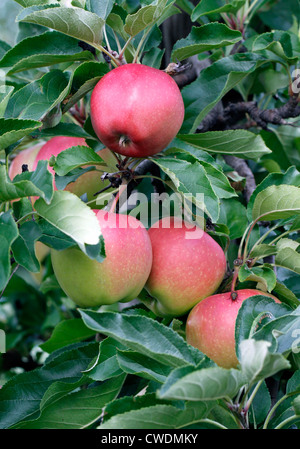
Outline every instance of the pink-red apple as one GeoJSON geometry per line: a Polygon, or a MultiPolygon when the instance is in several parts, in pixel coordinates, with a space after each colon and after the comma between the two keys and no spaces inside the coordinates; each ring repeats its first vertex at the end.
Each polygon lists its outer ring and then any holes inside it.
{"type": "MultiPolygon", "coordinates": [[[[17,174],[22,173],[22,165],[26,163],[29,171],[33,171],[40,160],[47,160],[49,161],[52,155],[57,156],[60,152],[72,147],[79,146],[87,146],[86,140],[82,138],[63,136],[58,136],[51,138],[48,142],[43,142],[22,151],[13,159],[9,169],[9,175],[12,180],[17,174]]],[[[94,194],[103,188],[108,185],[108,181],[101,181],[101,172],[97,171],[91,171],[83,174],[74,182],[69,183],[64,190],[70,191],[79,197],[86,193],[88,202],[95,199],[94,194]]],[[[55,174],[54,170],[49,164],[48,169],[52,174],[55,174]]],[[[98,169],[107,170],[107,168],[98,166],[98,169]]],[[[97,208],[96,201],[91,206],[97,208]]],[[[56,189],[55,182],[54,183],[54,189],[56,189]]],[[[98,154],[102,151],[101,149],[98,154]]]]}
{"type": "Polygon", "coordinates": [[[145,287],[154,299],[154,304],[149,304],[154,312],[162,316],[178,316],[187,312],[202,299],[215,292],[223,280],[226,269],[226,258],[221,246],[203,230],[196,226],[192,227],[177,217],[164,217],[152,226],[148,231],[153,251],[153,262],[151,272],[145,287]]]}
{"type": "Polygon", "coordinates": [[[62,250],[51,250],[52,263],[55,275],[63,291],[70,298],[80,307],[90,307],[122,301],[126,302],[136,298],[144,286],[150,272],[152,261],[152,252],[151,243],[146,229],[135,217],[107,212],[103,210],[94,210],[100,223],[105,244],[106,258],[101,262],[91,259],[80,250],[74,247],[62,250]]]}
{"type": "Polygon", "coordinates": [[[28,171],[32,171],[35,159],[39,151],[44,144],[46,142],[42,142],[23,150],[18,153],[15,157],[10,164],[9,169],[9,176],[11,180],[17,175],[22,173],[22,167],[23,165],[27,165],[28,171]]]}
{"type": "Polygon", "coordinates": [[[189,313],[186,324],[186,339],[189,344],[197,348],[211,359],[218,365],[225,368],[235,368],[238,364],[235,348],[235,325],[238,312],[244,300],[252,296],[261,295],[271,297],[276,303],[281,303],[276,297],[268,293],[253,289],[242,289],[236,291],[237,295],[236,299],[231,299],[231,292],[227,292],[210,296],[199,302],[189,313]]]}
{"type": "Polygon", "coordinates": [[[176,135],[181,127],[184,116],[184,105],[180,90],[171,76],[160,70],[141,64],[126,64],[110,71],[96,85],[92,93],[90,106],[92,124],[95,131],[102,143],[115,152],[127,156],[141,158],[156,154],[164,149],[176,135]]]}
{"type": "MultiPolygon", "coordinates": [[[[37,154],[33,166],[34,170],[40,160],[50,160],[51,156],[57,156],[61,152],[69,148],[79,146],[88,146],[84,138],[61,136],[52,137],[47,143],[45,143],[37,154]]],[[[80,176],[76,181],[71,183],[66,186],[65,190],[69,191],[80,197],[86,192],[88,201],[94,199],[93,195],[102,188],[105,187],[105,183],[101,179],[101,173],[98,171],[90,171],[80,176]]],[[[48,169],[52,174],[55,174],[54,170],[49,164],[48,169]]],[[[53,187],[56,189],[55,182],[53,187]]]]}

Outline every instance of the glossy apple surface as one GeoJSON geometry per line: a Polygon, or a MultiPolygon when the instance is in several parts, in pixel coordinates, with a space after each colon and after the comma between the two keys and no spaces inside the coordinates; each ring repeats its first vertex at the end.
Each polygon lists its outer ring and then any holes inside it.
{"type": "Polygon", "coordinates": [[[112,70],[101,79],[93,90],[90,103],[92,124],[95,131],[102,143],[115,152],[123,155],[140,158],[156,154],[164,149],[176,135],[181,127],[184,116],[184,105],[180,90],[171,76],[160,70],[141,64],[126,64],[112,70]]]}
{"type": "Polygon", "coordinates": [[[268,293],[253,289],[243,289],[235,291],[238,295],[236,299],[232,301],[230,292],[223,293],[210,296],[204,299],[195,306],[189,314],[186,324],[186,339],[188,343],[197,348],[209,357],[218,365],[225,368],[233,368],[237,366],[238,362],[235,350],[235,324],[238,312],[244,300],[252,296],[259,295],[268,296],[274,299],[274,301],[280,303],[276,297],[268,293]]]}
{"type": "Polygon", "coordinates": [[[188,312],[197,302],[215,292],[224,278],[226,267],[226,259],[223,250],[215,240],[200,228],[187,226],[180,218],[164,217],[152,226],[148,231],[152,246],[153,254],[153,262],[151,272],[146,287],[151,296],[155,297],[157,301],[153,303],[153,311],[159,315],[178,316],[188,312]]]}
{"type": "Polygon", "coordinates": [[[105,244],[106,257],[102,263],[92,260],[77,248],[69,248],[61,251],[51,250],[52,263],[55,275],[63,291],[80,307],[91,307],[106,304],[112,304],[119,301],[130,301],[136,298],[144,286],[150,272],[152,261],[152,252],[151,243],[147,232],[143,225],[134,216],[120,215],[100,210],[95,212],[101,226],[105,244]]]}

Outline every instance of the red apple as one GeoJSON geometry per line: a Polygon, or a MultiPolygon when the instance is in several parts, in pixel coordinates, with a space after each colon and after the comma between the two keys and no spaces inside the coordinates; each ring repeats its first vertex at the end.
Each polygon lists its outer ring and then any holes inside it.
{"type": "Polygon", "coordinates": [[[214,361],[218,365],[225,368],[233,368],[238,365],[238,361],[235,350],[235,324],[238,312],[244,300],[252,296],[261,295],[271,297],[276,303],[281,303],[276,297],[268,293],[253,289],[236,290],[237,296],[235,300],[231,300],[231,292],[222,293],[210,296],[204,299],[195,306],[189,313],[186,324],[186,339],[189,344],[196,347],[214,361]]]}
{"type": "Polygon", "coordinates": [[[142,223],[132,216],[112,213],[101,210],[94,210],[101,226],[105,244],[106,257],[102,263],[91,259],[80,250],[76,248],[70,248],[59,251],[51,250],[52,263],[55,275],[63,291],[80,307],[91,307],[106,304],[112,304],[119,301],[130,301],[136,298],[144,286],[150,272],[152,261],[152,249],[148,234],[142,223]]]}
{"type": "Polygon", "coordinates": [[[179,218],[165,217],[153,225],[148,231],[152,245],[153,253],[153,262],[151,272],[145,288],[156,300],[151,306],[152,310],[159,315],[166,316],[178,316],[187,312],[202,299],[215,292],[224,278],[226,267],[226,260],[223,250],[214,239],[201,229],[195,226],[192,228],[186,224],[179,218]]]}
{"type": "MultiPolygon", "coordinates": [[[[50,160],[51,156],[56,156],[61,152],[69,148],[79,146],[88,146],[84,138],[61,136],[52,137],[47,143],[45,143],[37,154],[33,166],[34,170],[40,160],[50,160]]],[[[66,186],[65,190],[69,191],[80,197],[80,196],[87,192],[87,200],[90,201],[95,198],[93,195],[108,184],[107,180],[104,183],[101,179],[101,173],[98,171],[90,171],[80,176],[76,181],[71,183],[66,186]]],[[[48,170],[55,175],[54,169],[48,165],[48,170]]],[[[55,182],[53,187],[56,189],[55,182]]],[[[103,168],[104,172],[105,168],[103,168]]],[[[94,208],[95,204],[93,204],[94,208]]]]}
{"type": "Polygon", "coordinates": [[[32,171],[33,169],[34,162],[37,154],[45,142],[42,142],[19,152],[10,164],[9,169],[9,176],[11,180],[18,174],[22,174],[22,167],[23,165],[27,165],[28,169],[28,171],[32,171]]]}
{"type": "Polygon", "coordinates": [[[92,124],[95,131],[102,143],[115,152],[127,156],[141,158],[156,154],[164,149],[176,135],[181,127],[184,116],[184,104],[179,88],[171,76],[160,70],[140,64],[127,64],[112,70],[101,79],[93,90],[90,103],[92,124]]]}

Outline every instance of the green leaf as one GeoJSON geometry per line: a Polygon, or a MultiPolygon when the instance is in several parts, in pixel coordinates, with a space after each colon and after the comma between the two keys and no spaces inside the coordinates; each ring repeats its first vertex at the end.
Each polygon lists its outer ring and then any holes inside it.
{"type": "Polygon", "coordinates": [[[20,429],[81,429],[90,425],[101,417],[103,407],[117,396],[124,382],[124,375],[108,380],[100,385],[70,393],[47,406],[42,408],[39,418],[22,423],[17,427],[20,429]]]}
{"type": "Polygon", "coordinates": [[[296,295],[285,285],[277,281],[276,285],[274,289],[273,293],[279,300],[293,308],[295,308],[299,305],[299,301],[296,295]]]}
{"type": "Polygon", "coordinates": [[[277,252],[278,251],[275,245],[263,244],[258,244],[252,249],[249,255],[250,258],[257,258],[261,259],[268,256],[275,255],[277,252]]]}
{"type": "Polygon", "coordinates": [[[5,116],[9,117],[36,120],[40,120],[64,99],[67,94],[69,89],[70,73],[55,69],[47,73],[39,79],[28,84],[14,93],[11,97],[8,103],[5,116]]]}
{"type": "Polygon", "coordinates": [[[227,154],[236,156],[242,158],[257,160],[262,156],[271,152],[266,146],[262,138],[258,135],[246,130],[229,130],[227,131],[213,131],[202,133],[182,135],[184,134],[179,134],[177,138],[207,152],[215,154],[227,154]]]}
{"type": "Polygon", "coordinates": [[[0,68],[8,69],[7,73],[10,74],[19,72],[35,68],[49,66],[65,62],[79,61],[93,58],[92,52],[86,51],[82,51],[78,44],[78,40],[67,36],[55,31],[48,31],[43,34],[26,38],[20,42],[4,55],[0,62],[0,68]]]}
{"type": "Polygon", "coordinates": [[[55,163],[53,167],[55,171],[58,175],[63,176],[75,169],[82,166],[87,165],[100,165],[105,166],[106,164],[96,152],[90,148],[85,146],[79,146],[70,148],[59,153],[55,159],[55,163]]]}
{"type": "Polygon", "coordinates": [[[178,191],[184,195],[185,199],[190,201],[197,206],[200,210],[204,210],[211,218],[213,222],[217,221],[219,214],[219,201],[210,181],[203,166],[195,159],[191,164],[191,162],[167,156],[153,160],[170,178],[178,191]]]}
{"type": "Polygon", "coordinates": [[[211,157],[207,153],[199,149],[189,146],[189,150],[182,150],[174,148],[174,154],[170,148],[167,152],[167,155],[176,159],[185,160],[192,162],[199,161],[205,170],[207,176],[211,183],[212,187],[218,198],[230,198],[238,195],[232,187],[227,177],[221,169],[217,168],[213,157],[211,162],[206,161],[211,157]],[[191,150],[192,147],[194,151],[191,150]]]}
{"type": "Polygon", "coordinates": [[[232,30],[225,25],[216,22],[214,23],[209,23],[200,27],[193,27],[190,33],[186,38],[178,40],[175,44],[172,51],[171,58],[172,61],[181,60],[185,59],[194,55],[197,55],[203,52],[219,48],[239,42],[243,38],[240,32],[236,30],[232,30]]]}
{"type": "Polygon", "coordinates": [[[38,214],[59,230],[74,240],[83,251],[86,245],[98,245],[101,234],[101,231],[99,223],[95,214],[92,210],[75,195],[67,191],[55,191],[51,202],[48,206],[43,199],[40,199],[35,202],[35,208],[38,214]]]}
{"type": "Polygon", "coordinates": [[[275,319],[267,323],[263,327],[253,334],[253,338],[257,340],[264,340],[269,341],[272,345],[272,351],[286,355],[290,352],[298,353],[300,348],[299,330],[300,326],[300,307],[299,307],[288,314],[275,319]]]}
{"type": "Polygon", "coordinates": [[[57,3],[57,0],[13,0],[15,1],[25,8],[33,6],[37,6],[55,4],[57,3]]]}
{"type": "Polygon", "coordinates": [[[220,13],[218,14],[225,13],[235,13],[245,4],[245,0],[232,0],[228,2],[225,0],[203,0],[199,2],[192,12],[191,18],[193,22],[204,15],[213,14],[220,13]]]}
{"type": "Polygon", "coordinates": [[[158,397],[162,399],[197,401],[215,400],[227,397],[234,397],[238,391],[246,382],[243,374],[238,369],[226,369],[219,367],[209,367],[196,370],[187,374],[182,369],[182,377],[175,375],[174,372],[170,374],[169,378],[158,392],[158,397]]]}
{"type": "Polygon", "coordinates": [[[290,247],[283,247],[281,250],[280,247],[275,257],[275,265],[288,269],[298,274],[300,274],[300,253],[298,252],[294,249],[290,247]]]}
{"type": "Polygon", "coordinates": [[[64,105],[63,108],[63,114],[67,111],[82,98],[89,92],[94,88],[99,81],[109,70],[108,65],[100,62],[92,61],[86,61],[78,66],[73,72],[72,85],[71,89],[72,95],[64,105]]]}
{"type": "Polygon", "coordinates": [[[110,378],[121,375],[123,371],[119,365],[117,355],[118,349],[125,349],[124,345],[110,337],[108,337],[101,341],[99,348],[99,353],[97,358],[95,362],[89,369],[86,373],[90,378],[96,381],[103,381],[110,378]]]}
{"type": "Polygon", "coordinates": [[[43,243],[51,248],[55,249],[60,250],[71,247],[76,245],[76,242],[69,236],[68,236],[62,231],[44,219],[40,218],[38,222],[40,228],[42,233],[42,235],[39,240],[43,243]]]}
{"type": "Polygon", "coordinates": [[[157,382],[164,383],[172,368],[156,361],[148,357],[138,353],[134,351],[119,350],[117,353],[117,360],[120,367],[123,371],[129,374],[134,374],[146,379],[153,380],[157,382]]]}
{"type": "Polygon", "coordinates": [[[249,384],[252,385],[263,379],[274,376],[277,373],[282,370],[290,368],[290,363],[280,354],[272,354],[269,350],[271,343],[264,341],[256,341],[252,339],[244,340],[240,343],[240,357],[239,359],[242,371],[249,384]]]}
{"type": "Polygon", "coordinates": [[[89,338],[96,334],[90,329],[86,327],[82,320],[78,318],[71,318],[73,319],[64,320],[58,323],[54,329],[50,338],[45,342],[40,345],[41,349],[46,352],[51,353],[63,347],[89,338]]]}
{"type": "Polygon", "coordinates": [[[32,120],[28,120],[8,119],[0,118],[0,150],[4,149],[11,145],[15,143],[20,139],[30,134],[35,130],[41,126],[42,126],[42,123],[37,121],[32,120]]]}
{"type": "Polygon", "coordinates": [[[283,184],[288,185],[292,185],[300,187],[300,173],[295,166],[290,166],[285,173],[272,173],[266,176],[263,181],[259,183],[254,191],[251,196],[247,205],[247,215],[250,221],[252,218],[252,211],[254,202],[258,194],[263,191],[268,187],[274,185],[279,185],[279,186],[283,184]]]}
{"type": "Polygon", "coordinates": [[[252,211],[252,216],[253,220],[263,219],[264,220],[273,220],[287,218],[300,213],[300,188],[295,186],[285,185],[272,185],[258,193],[254,201],[252,211]]]}
{"type": "Polygon", "coordinates": [[[299,40],[296,35],[290,32],[280,30],[276,30],[271,32],[260,34],[254,41],[252,47],[252,52],[262,52],[267,51],[271,52],[278,57],[278,58],[291,65],[296,63],[299,58],[300,54],[300,49],[299,40]]]}
{"type": "Polygon", "coordinates": [[[181,366],[187,364],[195,365],[201,357],[201,353],[190,346],[173,330],[154,320],[143,316],[138,316],[109,312],[96,313],[98,312],[80,310],[81,315],[86,325],[96,331],[102,333],[115,339],[131,350],[136,351],[161,363],[173,366],[181,366]],[[155,345],[152,344],[155,340],[155,345]]]}
{"type": "Polygon", "coordinates": [[[194,133],[201,122],[209,112],[222,98],[225,94],[231,90],[242,80],[266,61],[263,56],[251,53],[244,53],[232,55],[222,58],[206,68],[202,70],[196,80],[183,88],[181,92],[183,97],[185,108],[185,116],[183,124],[180,131],[182,133],[194,133]]]}
{"type": "MultiPolygon", "coordinates": [[[[156,5],[150,5],[142,7],[134,14],[130,14],[126,17],[124,30],[131,36],[135,36],[143,30],[149,25],[153,25],[160,20],[168,2],[168,0],[157,0],[156,5]]],[[[175,2],[172,0],[170,1],[168,6],[175,2]]]]}
{"type": "Polygon", "coordinates": [[[1,86],[1,83],[0,85],[0,118],[4,117],[7,105],[10,98],[14,90],[14,87],[12,86],[1,86]]]}
{"type": "Polygon", "coordinates": [[[262,295],[253,296],[244,300],[240,308],[236,320],[235,329],[236,351],[239,359],[239,353],[240,343],[244,340],[252,338],[255,333],[267,323],[279,317],[290,313],[293,310],[288,306],[284,304],[275,303],[275,301],[269,297],[263,296],[263,292],[262,295]]]}
{"type": "Polygon", "coordinates": [[[93,139],[93,137],[89,134],[80,126],[73,123],[68,123],[60,122],[59,124],[51,128],[42,128],[37,132],[32,132],[32,136],[37,139],[48,139],[57,136],[79,137],[87,139],[93,139]]]}
{"type": "Polygon", "coordinates": [[[55,30],[67,35],[83,41],[93,46],[99,46],[102,42],[102,32],[105,21],[97,15],[91,12],[83,10],[82,8],[70,7],[59,7],[37,10],[33,12],[29,10],[27,15],[25,10],[19,20],[44,26],[55,30]]]}
{"type": "Polygon", "coordinates": [[[33,172],[25,172],[15,176],[13,181],[10,180],[4,166],[0,164],[0,201],[10,201],[16,199],[30,197],[41,197],[49,204],[53,195],[53,175],[48,170],[48,161],[39,161],[36,170],[33,172]]]}
{"type": "Polygon", "coordinates": [[[0,213],[0,292],[5,287],[8,281],[11,270],[10,257],[10,252],[11,246],[18,236],[18,228],[12,216],[12,210],[11,210],[4,213],[0,213]]]}
{"type": "Polygon", "coordinates": [[[98,427],[99,430],[106,429],[180,429],[201,422],[201,420],[206,418],[212,408],[215,407],[216,403],[212,401],[208,402],[204,402],[187,403],[184,409],[180,409],[172,405],[164,404],[159,404],[128,411],[114,416],[98,427]]]}
{"type": "Polygon", "coordinates": [[[231,240],[242,237],[242,236],[248,225],[248,221],[246,215],[246,209],[244,205],[237,199],[233,198],[227,199],[222,199],[220,203],[220,215],[218,221],[219,224],[224,224],[228,227],[229,231],[229,235],[231,240]]]}
{"type": "Polygon", "coordinates": [[[107,19],[107,18],[111,11],[114,5],[114,0],[101,0],[101,3],[97,0],[86,0],[86,6],[87,10],[98,15],[98,16],[104,20],[107,19]]]}
{"type": "Polygon", "coordinates": [[[35,243],[41,235],[40,229],[38,225],[33,221],[29,221],[22,224],[19,228],[19,235],[12,245],[13,256],[18,264],[22,266],[29,271],[34,272],[40,272],[40,263],[36,256],[35,249],[35,243]]]}
{"type": "Polygon", "coordinates": [[[255,266],[250,268],[245,264],[239,269],[239,273],[238,277],[241,282],[249,281],[253,281],[258,283],[257,288],[263,291],[265,288],[268,292],[272,292],[276,285],[276,275],[273,269],[267,266],[255,266]]]}
{"type": "Polygon", "coordinates": [[[55,355],[41,367],[29,372],[22,373],[14,377],[2,386],[0,398],[0,428],[5,429],[11,427],[22,421],[32,418],[40,409],[40,403],[45,393],[51,384],[58,381],[62,381],[66,384],[76,384],[82,377],[82,371],[86,369],[93,358],[97,349],[97,343],[93,343],[74,349],[68,350],[58,355],[55,355]]]}

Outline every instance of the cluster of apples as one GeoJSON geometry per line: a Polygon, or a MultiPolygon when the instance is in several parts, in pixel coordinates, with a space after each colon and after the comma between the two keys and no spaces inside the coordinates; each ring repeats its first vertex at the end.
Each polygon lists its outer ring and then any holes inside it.
{"type": "MultiPolygon", "coordinates": [[[[237,365],[234,331],[237,313],[243,301],[247,298],[262,293],[257,290],[239,290],[236,300],[232,300],[230,292],[215,294],[223,279],[226,271],[226,258],[222,248],[209,234],[196,226],[190,227],[179,217],[165,217],[152,225],[148,231],[134,216],[93,209],[100,224],[105,243],[106,257],[102,263],[91,259],[80,250],[74,247],[59,251],[51,249],[51,258],[54,272],[63,291],[80,307],[97,307],[118,302],[128,302],[138,297],[144,288],[151,297],[151,310],[159,316],[177,317],[187,314],[186,329],[187,342],[196,347],[221,366],[229,368],[237,365]]],[[[169,144],[179,131],[184,117],[184,105],[180,91],[174,80],[164,72],[141,64],[126,64],[111,71],[102,78],[92,92],[90,108],[93,127],[101,142],[111,150],[126,157],[143,158],[159,153],[169,144]]],[[[22,171],[22,164],[26,164],[29,170],[34,170],[41,159],[48,160],[69,147],[87,145],[84,139],[58,136],[51,139],[46,143],[21,152],[13,161],[10,168],[11,178],[22,171]]],[[[87,172],[66,188],[80,197],[85,192],[91,198],[102,183],[98,172],[87,172]]]]}

